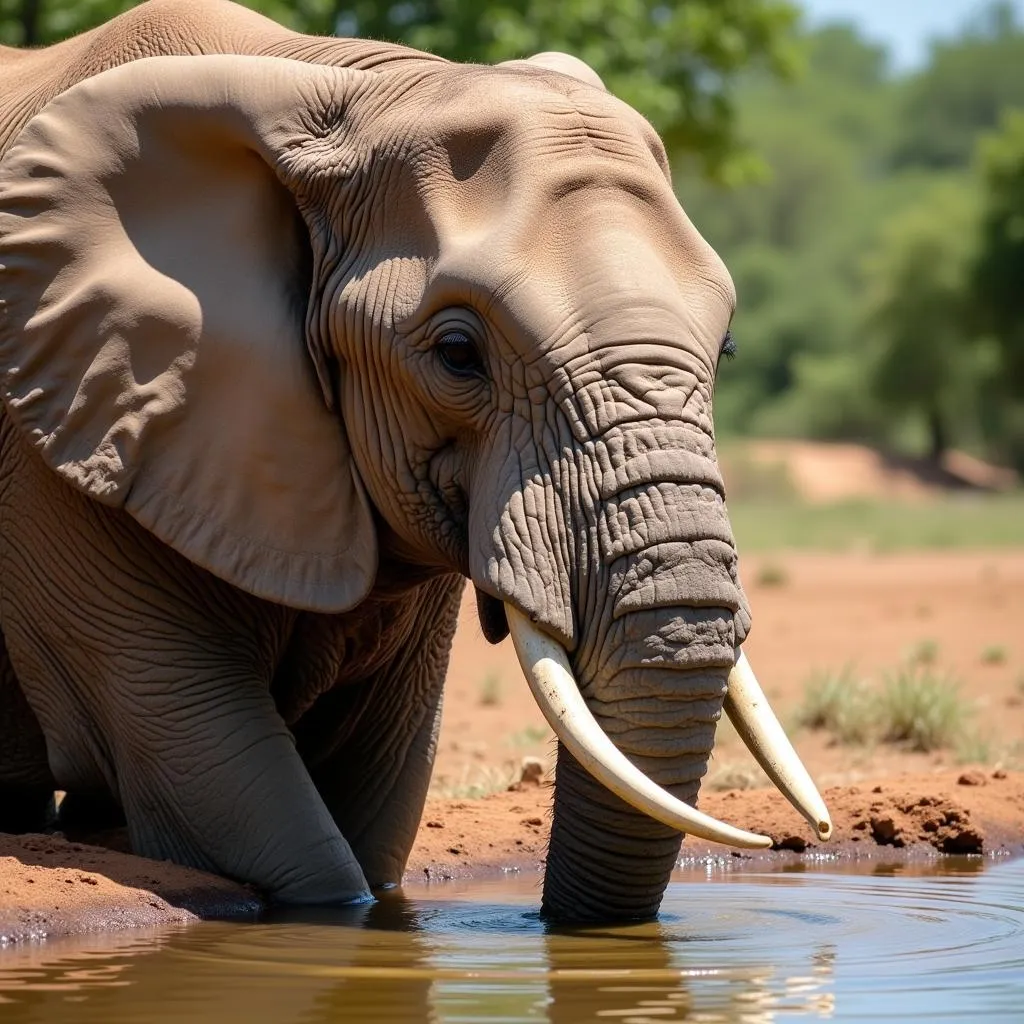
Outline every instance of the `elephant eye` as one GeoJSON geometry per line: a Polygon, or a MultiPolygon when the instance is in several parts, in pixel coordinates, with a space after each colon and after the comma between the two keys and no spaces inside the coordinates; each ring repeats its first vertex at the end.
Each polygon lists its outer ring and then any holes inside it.
{"type": "Polygon", "coordinates": [[[722,342],[720,353],[720,357],[723,356],[730,361],[735,358],[737,351],[737,347],[732,335],[731,330],[727,330],[722,342]]]}
{"type": "Polygon", "coordinates": [[[453,330],[445,333],[437,342],[436,349],[442,365],[452,374],[461,377],[475,377],[482,376],[484,372],[484,365],[477,346],[465,332],[453,330]]]}

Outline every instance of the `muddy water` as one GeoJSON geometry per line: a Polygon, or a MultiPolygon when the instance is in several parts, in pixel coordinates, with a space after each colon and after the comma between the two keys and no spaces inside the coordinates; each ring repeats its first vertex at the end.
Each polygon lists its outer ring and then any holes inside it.
{"type": "Polygon", "coordinates": [[[679,1020],[755,1023],[801,1018],[837,1020],[1024,1021],[1024,860],[999,864],[950,859],[931,869],[875,865],[842,871],[821,864],[790,871],[752,873],[713,866],[677,876],[656,924],[563,933],[546,928],[537,915],[536,877],[483,884],[450,883],[385,899],[361,915],[320,913],[253,924],[207,924],[156,933],[129,933],[108,939],[66,940],[0,951],[0,1022],[263,1022],[307,1024],[334,1022],[604,1022],[638,1024],[679,1020]]]}

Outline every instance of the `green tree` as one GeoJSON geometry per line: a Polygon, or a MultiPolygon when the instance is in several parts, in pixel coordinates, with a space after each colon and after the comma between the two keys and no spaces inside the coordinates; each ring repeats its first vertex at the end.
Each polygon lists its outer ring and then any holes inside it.
{"type": "Polygon", "coordinates": [[[898,418],[916,413],[925,419],[931,458],[938,463],[951,443],[953,423],[964,418],[965,408],[973,406],[977,390],[976,350],[973,344],[969,278],[975,244],[976,206],[972,192],[960,180],[944,180],[933,185],[919,200],[886,223],[876,248],[867,261],[865,326],[870,370],[868,388],[898,418]]]}
{"type": "MultiPolygon", "coordinates": [[[[493,3],[467,0],[247,0],[247,4],[303,32],[371,37],[401,42],[460,61],[492,63],[554,48],[574,53],[593,66],[613,91],[649,117],[665,138],[670,151],[685,150],[695,154],[708,173],[724,175],[740,156],[735,128],[734,83],[740,73],[752,67],[763,67],[775,74],[788,74],[797,62],[792,33],[797,11],[785,0],[693,0],[668,5],[662,0],[503,0],[493,3]]],[[[134,5],[123,0],[0,0],[0,41],[11,43],[44,43],[84,30],[134,5]]]]}
{"type": "Polygon", "coordinates": [[[971,281],[975,315],[979,327],[993,335],[1003,363],[998,386],[987,411],[986,426],[1005,453],[1019,468],[1024,469],[1024,115],[1023,111],[1007,111],[999,131],[981,140],[978,149],[978,169],[983,191],[979,246],[971,281]]]}
{"type": "Polygon", "coordinates": [[[937,168],[969,167],[978,136],[995,128],[1003,111],[1010,106],[1024,106],[1024,31],[1016,20],[1013,6],[1001,1],[990,6],[956,38],[935,44],[928,66],[906,82],[903,89],[901,131],[892,148],[896,166],[916,165],[937,168]]]}
{"type": "Polygon", "coordinates": [[[980,245],[973,275],[973,283],[978,313],[983,326],[992,331],[999,341],[1004,355],[1008,380],[1024,398],[1024,111],[1010,111],[1004,118],[1000,131],[983,140],[979,147],[979,165],[984,191],[980,245]]]}
{"type": "Polygon", "coordinates": [[[885,212],[903,202],[905,189],[882,179],[889,171],[885,157],[893,129],[893,104],[885,51],[861,38],[853,28],[837,25],[806,35],[806,72],[794,83],[771,82],[756,74],[745,80],[738,91],[739,127],[746,142],[763,158],[766,174],[737,188],[724,189],[681,174],[676,189],[691,218],[724,258],[736,283],[739,301],[734,327],[740,357],[722,370],[715,401],[717,426],[724,434],[812,435],[828,437],[865,437],[877,415],[855,381],[844,387],[843,376],[856,373],[856,361],[843,354],[859,351],[862,256],[885,212]]]}

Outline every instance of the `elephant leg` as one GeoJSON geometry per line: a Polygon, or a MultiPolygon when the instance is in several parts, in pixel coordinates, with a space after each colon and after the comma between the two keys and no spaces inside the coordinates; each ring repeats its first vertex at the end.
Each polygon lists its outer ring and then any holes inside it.
{"type": "Polygon", "coordinates": [[[42,729],[55,782],[70,793],[112,792],[125,811],[132,845],[140,853],[213,870],[255,884],[283,902],[350,902],[369,893],[361,869],[315,788],[270,694],[270,679],[295,613],[242,593],[159,543],[127,514],[101,506],[74,491],[21,446],[17,466],[18,486],[0,490],[5,505],[0,547],[3,628],[13,667],[42,729]]]}
{"type": "Polygon", "coordinates": [[[274,707],[263,680],[219,674],[168,680],[156,702],[134,690],[136,710],[142,720],[136,723],[137,740],[119,758],[118,779],[133,849],[144,855],[200,866],[258,885],[281,903],[346,903],[368,896],[368,886],[353,852],[321,800],[295,748],[294,741],[274,707]]]}
{"type": "Polygon", "coordinates": [[[312,728],[323,729],[325,722],[344,723],[344,731],[333,750],[310,767],[314,782],[342,832],[347,836],[372,888],[400,882],[417,833],[431,777],[441,720],[443,686],[464,580],[448,577],[418,587],[410,597],[408,634],[393,658],[367,681],[338,687],[321,697],[295,731],[301,751],[312,728]]]}
{"type": "Polygon", "coordinates": [[[45,738],[38,721],[21,689],[8,656],[4,639],[0,633],[0,832],[17,833],[39,831],[52,827],[55,821],[54,782],[48,762],[45,738]]]}

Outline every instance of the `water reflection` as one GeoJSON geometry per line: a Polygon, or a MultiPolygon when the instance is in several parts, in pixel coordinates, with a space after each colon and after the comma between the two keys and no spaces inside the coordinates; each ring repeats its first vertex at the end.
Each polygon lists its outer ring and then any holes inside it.
{"type": "Polygon", "coordinates": [[[801,1015],[820,1020],[962,1019],[1019,1020],[1024,994],[1024,861],[984,870],[979,862],[945,862],[942,874],[908,870],[902,865],[870,865],[857,875],[817,869],[756,875],[714,872],[672,886],[661,921],[623,928],[564,930],[546,928],[535,912],[537,897],[535,879],[389,894],[374,906],[356,911],[302,912],[255,924],[212,924],[155,933],[127,933],[100,940],[65,941],[0,952],[0,1022],[26,1022],[280,1022],[284,1024],[327,1024],[331,1022],[574,1022],[598,1020],[636,1024],[653,1021],[766,1022],[801,1015]]]}

